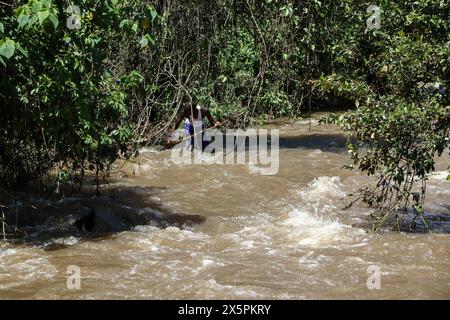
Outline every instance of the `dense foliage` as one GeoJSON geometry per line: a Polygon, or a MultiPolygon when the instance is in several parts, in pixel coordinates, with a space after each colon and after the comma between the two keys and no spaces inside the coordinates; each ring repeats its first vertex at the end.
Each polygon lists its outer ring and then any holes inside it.
{"type": "Polygon", "coordinates": [[[121,50],[139,50],[150,36],[147,29],[140,27],[140,20],[153,21],[157,15],[153,8],[142,1],[78,1],[82,11],[75,7],[67,5],[66,1],[32,0],[17,2],[10,6],[1,5],[0,48],[1,77],[0,82],[2,126],[0,157],[0,178],[3,184],[12,185],[41,176],[56,164],[61,167],[60,178],[66,178],[71,171],[83,172],[86,167],[98,172],[115,160],[119,151],[126,153],[133,125],[129,121],[129,105],[133,91],[143,79],[137,69],[124,66],[117,52],[121,50]]]}
{"type": "Polygon", "coordinates": [[[210,107],[214,116],[229,120],[228,125],[241,126],[260,121],[268,117],[297,116],[310,109],[356,109],[340,117],[330,117],[345,129],[355,132],[356,140],[348,145],[358,169],[379,177],[378,189],[362,191],[362,200],[386,213],[411,204],[420,212],[425,188],[412,193],[413,177],[419,177],[425,184],[426,174],[434,168],[434,155],[448,147],[450,69],[449,0],[390,1],[318,0],[155,0],[151,1],[81,0],[68,2],[60,0],[0,1],[0,86],[2,122],[0,140],[0,177],[2,184],[11,185],[41,176],[57,164],[61,169],[61,178],[88,169],[103,170],[120,154],[127,155],[135,143],[157,141],[172,123],[181,102],[187,95],[210,107]]]}
{"type": "Polygon", "coordinates": [[[357,109],[333,119],[345,129],[355,133],[355,140],[348,145],[355,167],[376,177],[377,184],[361,189],[357,198],[378,209],[375,215],[378,221],[374,228],[379,228],[390,215],[394,213],[400,226],[403,213],[407,213],[411,206],[416,217],[423,219],[423,203],[425,198],[427,175],[435,169],[435,155],[441,155],[449,146],[450,108],[450,36],[449,1],[425,1],[405,2],[383,1],[381,29],[374,32],[365,39],[359,41],[359,46],[366,45],[356,56],[361,65],[350,73],[341,72],[326,76],[316,83],[322,91],[331,90],[348,97],[356,102],[357,109]]]}

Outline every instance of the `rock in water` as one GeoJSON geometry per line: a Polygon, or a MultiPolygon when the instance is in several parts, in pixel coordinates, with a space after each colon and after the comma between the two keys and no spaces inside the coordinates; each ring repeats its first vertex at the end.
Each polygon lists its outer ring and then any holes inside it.
{"type": "Polygon", "coordinates": [[[89,228],[91,228],[94,211],[90,208],[83,206],[80,204],[76,204],[64,209],[60,209],[59,214],[51,215],[46,221],[39,229],[44,232],[49,233],[61,234],[72,233],[78,231],[88,231],[89,228]]]}
{"type": "Polygon", "coordinates": [[[131,229],[130,227],[123,222],[120,216],[120,212],[117,212],[110,207],[98,207],[95,209],[93,227],[92,231],[99,233],[119,232],[131,229]]]}

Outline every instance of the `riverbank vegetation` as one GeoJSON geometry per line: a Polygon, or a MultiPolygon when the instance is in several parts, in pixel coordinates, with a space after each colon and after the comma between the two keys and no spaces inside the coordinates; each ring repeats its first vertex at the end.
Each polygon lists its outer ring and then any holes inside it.
{"type": "Polygon", "coordinates": [[[49,171],[56,168],[59,181],[74,181],[81,185],[85,171],[103,175],[118,157],[129,158],[141,145],[158,143],[172,124],[178,109],[185,97],[193,98],[209,108],[215,117],[227,121],[227,126],[242,127],[258,124],[269,118],[302,116],[313,110],[350,110],[342,116],[331,116],[324,120],[335,122],[344,129],[355,133],[355,140],[348,144],[355,168],[376,176],[379,182],[375,187],[361,190],[357,198],[378,209],[380,222],[400,208],[412,208],[420,217],[426,189],[426,175],[434,169],[434,156],[448,151],[450,79],[450,21],[448,0],[384,1],[278,0],[189,0],[119,1],[115,0],[73,1],[51,0],[2,0],[0,4],[0,181],[4,188],[21,188],[25,183],[42,181],[49,171]],[[420,189],[414,189],[416,178],[420,189]]]}

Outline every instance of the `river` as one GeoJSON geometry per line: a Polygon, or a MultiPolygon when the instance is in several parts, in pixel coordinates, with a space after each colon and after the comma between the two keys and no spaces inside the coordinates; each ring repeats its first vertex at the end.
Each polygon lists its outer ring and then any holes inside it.
{"type": "MultiPolygon", "coordinates": [[[[7,299],[164,299],[168,298],[183,299],[380,299],[450,299],[450,226],[444,221],[437,230],[430,233],[411,233],[387,231],[380,233],[368,232],[366,227],[371,211],[360,204],[349,210],[342,210],[348,202],[347,194],[368,182],[367,176],[342,168],[351,161],[345,149],[346,135],[333,126],[319,126],[314,120],[310,131],[308,120],[291,124],[272,125],[280,130],[280,165],[278,174],[272,176],[258,175],[258,168],[252,165],[176,165],[171,160],[171,152],[145,148],[133,162],[116,162],[107,188],[115,188],[130,205],[144,206],[150,203],[162,203],[173,211],[203,216],[204,222],[184,227],[137,226],[133,230],[94,240],[71,237],[63,239],[67,247],[54,251],[41,246],[2,244],[0,248],[0,299],[7,299]],[[66,288],[68,265],[80,266],[81,288],[75,291],[66,288]],[[367,283],[369,266],[376,266],[380,273],[380,289],[369,290],[367,283]]],[[[450,183],[447,179],[448,152],[438,160],[437,171],[429,177],[426,211],[447,215],[450,211],[450,183]]]]}

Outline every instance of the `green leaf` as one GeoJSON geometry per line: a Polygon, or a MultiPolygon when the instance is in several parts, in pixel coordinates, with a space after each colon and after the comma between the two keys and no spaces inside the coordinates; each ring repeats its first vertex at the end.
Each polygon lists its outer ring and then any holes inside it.
{"type": "Polygon", "coordinates": [[[38,23],[38,17],[37,15],[33,15],[29,20],[28,25],[34,25],[37,21],[38,23]]]}
{"type": "Polygon", "coordinates": [[[24,14],[21,14],[17,19],[17,20],[19,24],[19,28],[21,28],[25,26],[29,21],[29,16],[24,14]]]}
{"type": "Polygon", "coordinates": [[[413,208],[416,215],[422,215],[424,214],[424,210],[422,206],[420,205],[413,205],[413,208]]]}
{"type": "Polygon", "coordinates": [[[156,18],[158,14],[157,13],[157,12],[152,5],[147,5],[145,9],[145,13],[151,20],[152,23],[156,18]]]}
{"type": "Polygon", "coordinates": [[[129,20],[128,19],[124,19],[120,22],[119,27],[119,28],[123,28],[127,25],[129,24],[129,20]]]}
{"type": "Polygon", "coordinates": [[[49,15],[49,19],[53,26],[55,30],[56,30],[59,24],[59,22],[56,16],[57,15],[51,14],[49,15]]]}
{"type": "Polygon", "coordinates": [[[0,32],[3,33],[4,33],[4,26],[0,21],[0,32]]]}
{"type": "Polygon", "coordinates": [[[0,40],[0,55],[5,57],[8,59],[9,59],[14,55],[15,47],[15,42],[12,40],[8,38],[7,38],[3,40],[0,40]]]}
{"type": "Polygon", "coordinates": [[[389,35],[386,33],[379,30],[375,30],[373,33],[374,36],[379,35],[386,38],[389,38],[389,35]]]}
{"type": "Polygon", "coordinates": [[[143,48],[148,47],[148,41],[146,37],[144,36],[143,36],[140,41],[139,43],[142,49],[143,48]]]}
{"type": "Polygon", "coordinates": [[[49,10],[45,10],[37,12],[38,20],[39,18],[39,23],[41,24],[48,18],[50,14],[49,10]]]}
{"type": "Polygon", "coordinates": [[[155,10],[151,10],[151,14],[152,22],[154,21],[157,16],[157,12],[155,10]]]}
{"type": "Polygon", "coordinates": [[[141,46],[141,48],[145,48],[149,46],[149,45],[153,45],[155,42],[154,38],[149,34],[145,34],[141,39],[139,43],[141,46]]]}

